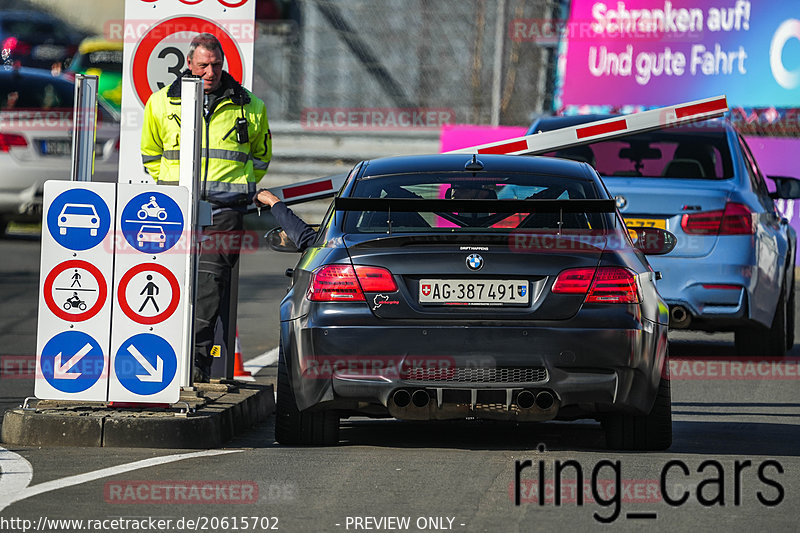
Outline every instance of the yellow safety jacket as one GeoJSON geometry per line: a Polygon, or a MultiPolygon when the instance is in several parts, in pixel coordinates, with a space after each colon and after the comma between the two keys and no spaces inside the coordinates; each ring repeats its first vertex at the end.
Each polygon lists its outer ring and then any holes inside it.
{"type": "MultiPolygon", "coordinates": [[[[265,103],[235,81],[227,72],[223,72],[222,87],[224,92],[212,105],[210,113],[206,111],[202,122],[201,187],[204,193],[203,197],[218,208],[232,207],[242,210],[256,192],[256,185],[266,172],[271,158],[272,144],[265,103]],[[247,143],[237,142],[236,123],[241,117],[247,120],[247,143]]],[[[181,78],[172,84],[151,95],[145,106],[141,143],[141,153],[146,172],[160,184],[177,184],[179,177],[181,78]]]]}

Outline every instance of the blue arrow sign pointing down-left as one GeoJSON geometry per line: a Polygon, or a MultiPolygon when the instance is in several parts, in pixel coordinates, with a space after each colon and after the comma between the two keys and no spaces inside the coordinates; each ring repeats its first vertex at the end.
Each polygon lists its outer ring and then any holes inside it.
{"type": "Polygon", "coordinates": [[[71,357],[62,365],[62,353],[60,352],[55,356],[53,372],[55,379],[77,379],[81,374],[80,372],[76,373],[71,373],[70,370],[86,355],[91,351],[93,347],[90,343],[86,343],[76,354],[71,357]]]}
{"type": "Polygon", "coordinates": [[[98,342],[88,334],[78,331],[66,331],[56,335],[47,342],[43,348],[40,359],[41,374],[51,386],[60,391],[67,394],[83,392],[95,384],[104,374],[106,363],[103,350],[98,342]]]}

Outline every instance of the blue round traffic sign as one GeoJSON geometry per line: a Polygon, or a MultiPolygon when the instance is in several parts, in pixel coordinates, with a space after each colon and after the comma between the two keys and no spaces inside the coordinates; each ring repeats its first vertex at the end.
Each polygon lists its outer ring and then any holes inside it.
{"type": "Polygon", "coordinates": [[[149,191],[138,195],[131,199],[123,209],[120,218],[121,230],[127,241],[134,249],[150,254],[164,252],[173,247],[180,240],[184,226],[184,218],[180,208],[176,202],[164,193],[153,191],[149,191]]]}
{"type": "Polygon", "coordinates": [[[62,246],[72,250],[79,251],[91,249],[103,241],[109,230],[111,221],[110,212],[104,200],[94,192],[87,189],[78,188],[68,190],[60,194],[50,203],[46,216],[46,221],[48,230],[54,239],[62,246]]]}
{"type": "Polygon", "coordinates": [[[65,393],[77,393],[85,391],[95,384],[103,374],[105,367],[105,357],[102,349],[98,342],[88,334],[78,331],[66,331],[56,335],[45,344],[40,359],[40,370],[42,375],[52,387],[65,393]]]}
{"type": "Polygon", "coordinates": [[[114,371],[119,382],[130,392],[144,396],[153,395],[163,390],[172,382],[177,370],[177,357],[171,345],[165,339],[153,334],[144,333],[133,336],[122,343],[116,354],[114,361],[114,371]]]}

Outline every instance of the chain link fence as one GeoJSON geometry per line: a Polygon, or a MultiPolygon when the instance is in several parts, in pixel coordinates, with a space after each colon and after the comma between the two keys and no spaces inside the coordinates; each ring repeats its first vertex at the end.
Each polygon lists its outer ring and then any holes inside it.
{"type": "Polygon", "coordinates": [[[305,110],[324,108],[353,109],[448,109],[456,123],[489,124],[495,109],[501,125],[528,125],[532,113],[551,111],[556,55],[555,44],[519,40],[512,37],[512,21],[521,19],[543,21],[558,18],[563,2],[554,0],[298,0],[291,12],[291,19],[278,22],[259,22],[255,47],[254,92],[266,101],[272,120],[302,121],[305,110]]]}

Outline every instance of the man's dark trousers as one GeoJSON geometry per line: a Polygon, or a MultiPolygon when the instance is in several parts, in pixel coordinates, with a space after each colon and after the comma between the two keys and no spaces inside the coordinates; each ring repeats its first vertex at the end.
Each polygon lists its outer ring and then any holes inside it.
{"type": "MultiPolygon", "coordinates": [[[[243,213],[233,210],[225,210],[213,213],[213,224],[204,229],[203,235],[206,239],[202,244],[198,268],[195,331],[195,365],[205,377],[209,377],[213,359],[210,352],[213,345],[216,322],[223,304],[222,298],[227,295],[231,276],[231,270],[239,259],[239,251],[240,235],[243,228],[243,213]]],[[[223,324],[227,325],[227,317],[222,317],[223,324]]]]}

